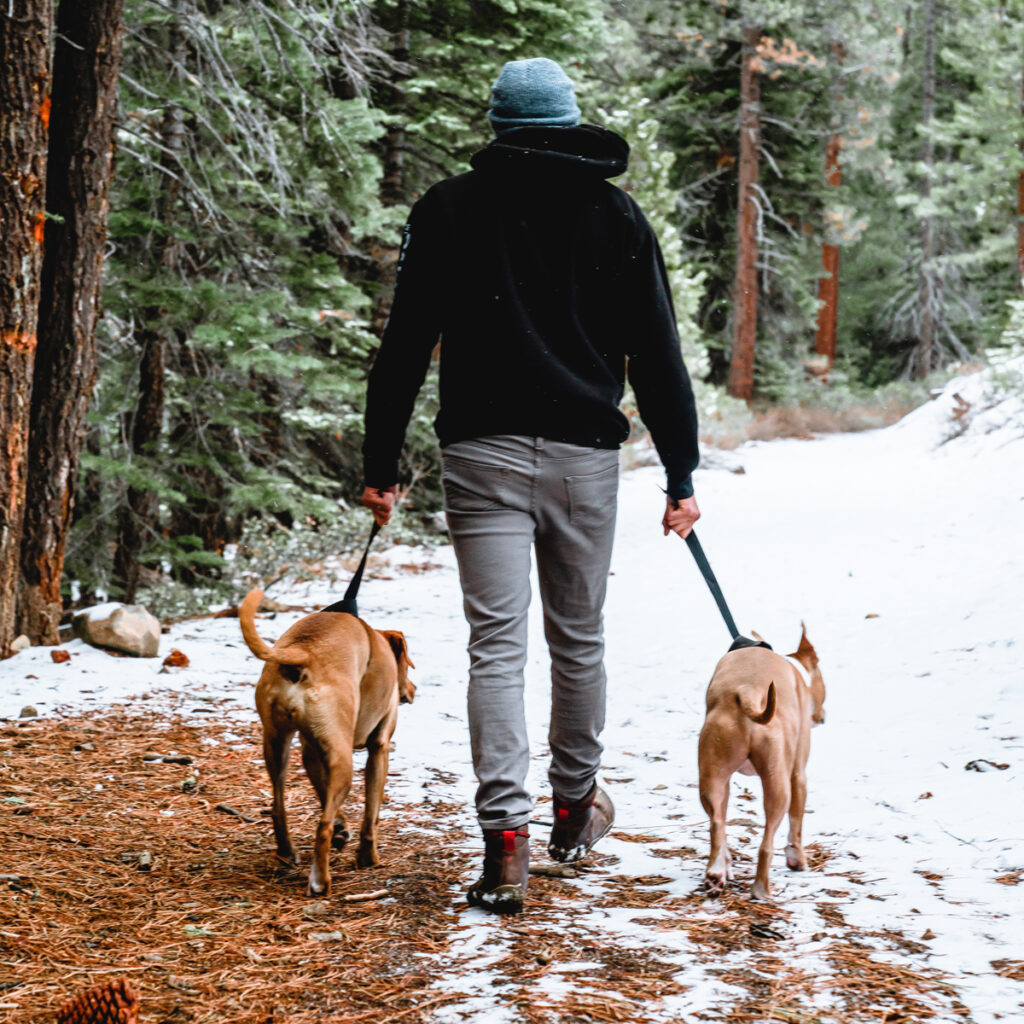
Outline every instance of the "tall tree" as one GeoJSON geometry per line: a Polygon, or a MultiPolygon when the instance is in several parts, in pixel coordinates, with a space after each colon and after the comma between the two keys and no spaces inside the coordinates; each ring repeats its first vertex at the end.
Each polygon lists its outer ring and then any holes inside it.
{"type": "MultiPolygon", "coordinates": [[[[816,334],[816,353],[827,358],[829,367],[834,364],[836,356],[836,341],[838,317],[840,249],[836,239],[829,237],[829,227],[826,223],[824,237],[822,241],[822,275],[819,279],[818,290],[819,307],[816,334]]],[[[840,41],[833,41],[830,47],[830,61],[833,75],[831,129],[825,147],[825,180],[830,189],[837,189],[842,183],[842,171],[840,163],[842,140],[839,108],[842,90],[843,64],[845,57],[845,47],[840,41]]]]}
{"type": "MultiPolygon", "coordinates": [[[[1017,282],[1018,291],[1024,291],[1024,165],[1018,170],[1017,181],[1017,282]]],[[[1018,144],[1018,152],[1024,158],[1024,65],[1022,63],[1021,82],[1020,123],[1017,130],[1022,133],[1018,144]]]]}
{"type": "Polygon", "coordinates": [[[753,375],[757,326],[758,280],[757,273],[759,216],[762,205],[759,186],[760,128],[760,89],[757,55],[760,28],[746,21],[742,27],[742,45],[739,123],[739,173],[737,199],[737,252],[733,296],[733,343],[727,391],[733,397],[749,400],[753,394],[753,375]]]}
{"type": "Polygon", "coordinates": [[[0,457],[0,657],[7,655],[15,635],[17,590],[24,511],[33,366],[37,341],[37,328],[44,233],[46,160],[51,99],[52,3],[48,0],[9,0],[6,11],[0,15],[0,268],[0,437],[3,448],[0,457]]]}
{"type": "MultiPolygon", "coordinates": [[[[179,251],[176,225],[182,180],[181,162],[185,137],[184,113],[177,96],[185,71],[187,44],[184,22],[189,13],[186,0],[174,0],[167,21],[167,80],[171,86],[170,97],[163,111],[159,131],[159,165],[162,171],[162,186],[157,202],[157,216],[160,226],[151,249],[151,274],[175,274],[179,251]]],[[[124,413],[124,432],[134,459],[152,455],[162,435],[165,403],[167,347],[165,317],[167,310],[157,305],[147,305],[141,311],[133,332],[138,362],[138,401],[124,413]]],[[[133,481],[128,485],[126,499],[120,509],[118,537],[114,560],[114,578],[118,596],[127,603],[135,600],[140,568],[140,555],[148,537],[156,533],[159,502],[157,493],[143,481],[141,485],[133,481]]]]}
{"type": "Polygon", "coordinates": [[[935,171],[935,145],[932,133],[935,110],[936,86],[935,51],[936,23],[935,0],[924,0],[923,53],[923,94],[921,128],[923,138],[921,196],[923,207],[921,225],[921,266],[918,299],[918,341],[912,356],[913,375],[923,379],[932,371],[935,345],[935,284],[934,280],[935,238],[935,219],[931,204],[932,190],[935,171]]]}
{"type": "Polygon", "coordinates": [[[110,183],[113,167],[113,140],[123,27],[123,0],[97,0],[90,4],[61,0],[57,16],[50,143],[47,164],[47,212],[36,362],[32,394],[25,528],[21,551],[22,578],[17,627],[35,643],[57,643],[61,607],[61,577],[96,362],[95,332],[100,306],[110,183]]]}

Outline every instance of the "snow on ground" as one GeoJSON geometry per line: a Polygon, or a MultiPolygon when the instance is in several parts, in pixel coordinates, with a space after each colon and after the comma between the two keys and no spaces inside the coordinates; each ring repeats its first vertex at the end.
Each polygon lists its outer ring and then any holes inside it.
{"type": "MultiPolygon", "coordinates": [[[[790,874],[779,851],[773,871],[781,905],[790,911],[787,954],[812,971],[823,946],[822,906],[832,906],[859,932],[893,928],[922,944],[910,961],[945,972],[976,1023],[1024,1017],[1024,987],[995,973],[991,961],[1021,959],[1024,941],[1024,885],[998,884],[996,878],[1024,869],[1024,665],[1024,414],[1020,400],[995,401],[985,373],[954,381],[941,396],[886,431],[745,445],[736,455],[745,472],[701,471],[695,481],[703,515],[697,530],[743,632],[756,630],[783,652],[795,648],[802,619],[818,651],[828,692],[826,723],[813,734],[805,838],[832,855],[820,870],[790,874]]],[[[707,849],[707,824],[696,793],[696,746],[707,679],[729,636],[683,543],[661,535],[661,472],[639,468],[622,479],[616,551],[606,610],[609,705],[602,781],[617,804],[616,833],[600,844],[620,875],[663,876],[662,888],[681,896],[699,888],[707,849]],[[658,857],[658,850],[696,848],[699,857],[658,857]]],[[[473,784],[465,722],[466,631],[451,551],[443,548],[425,555],[393,548],[386,567],[364,583],[360,611],[371,624],[404,629],[415,663],[416,703],[402,710],[396,738],[390,813],[404,800],[455,803],[471,849],[479,842],[471,809],[473,784]]],[[[72,661],[54,665],[46,648],[29,650],[0,665],[0,714],[14,716],[29,702],[45,714],[81,707],[100,707],[145,694],[200,718],[212,700],[229,694],[249,716],[258,664],[247,652],[234,619],[204,619],[176,624],[162,642],[161,655],[177,646],[191,658],[190,668],[162,674],[159,660],[116,659],[75,641],[64,645],[72,661]]],[[[695,956],[686,931],[671,928],[674,910],[610,908],[580,912],[577,900],[560,925],[611,938],[626,948],[657,944],[662,958],[677,965],[686,991],[644,1008],[644,1019],[673,1021],[736,994],[695,956]]],[[[464,908],[437,986],[467,992],[467,1000],[436,1012],[437,1021],[512,1021],[517,1010],[499,996],[508,929],[479,910],[464,908]]],[[[545,797],[547,673],[538,601],[533,601],[527,695],[533,751],[532,790],[545,797]]],[[[734,783],[733,815],[761,823],[759,782],[737,776],[734,783]]],[[[278,602],[320,604],[339,596],[316,581],[272,590],[278,602]]],[[[562,964],[543,981],[544,993],[554,997],[585,964],[562,964]]],[[[258,622],[262,634],[272,639],[301,615],[294,611],[258,622]]],[[[734,850],[756,849],[759,831],[737,825],[729,830],[734,850]]],[[[740,860],[737,885],[750,885],[754,865],[740,860]]],[[[717,901],[706,900],[691,912],[715,918],[717,901]]],[[[595,875],[566,884],[597,892],[595,875]]],[[[535,853],[542,851],[546,828],[535,824],[535,853]]]]}

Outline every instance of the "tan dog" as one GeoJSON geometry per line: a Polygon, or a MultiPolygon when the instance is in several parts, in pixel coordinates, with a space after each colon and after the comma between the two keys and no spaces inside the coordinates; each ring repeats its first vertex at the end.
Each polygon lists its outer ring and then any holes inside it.
{"type": "Polygon", "coordinates": [[[264,756],[273,791],[272,816],[279,858],[293,865],[300,862],[288,832],[283,786],[294,732],[300,733],[303,765],[322,805],[307,893],[322,896],[330,890],[329,848],[342,848],[349,837],[341,807],[351,788],[354,749],[368,749],[365,777],[365,808],[356,860],[360,868],[378,865],[377,822],[387,774],[390,742],[396,724],[398,703],[411,703],[416,689],[406,674],[411,664],[402,632],[374,630],[355,616],[333,612],[314,613],[298,621],[270,648],[255,630],[255,614],[264,594],[255,589],[246,596],[238,612],[243,636],[253,654],[266,662],[256,689],[256,702],[263,728],[264,756]]]}
{"type": "Polygon", "coordinates": [[[764,647],[747,647],[726,654],[717,665],[707,690],[705,722],[700,734],[698,751],[700,799],[711,820],[711,850],[705,879],[711,892],[721,891],[731,877],[731,858],[726,841],[726,817],[731,775],[737,770],[746,775],[758,774],[762,780],[766,821],[764,836],[759,851],[753,895],[764,900],[770,896],[769,870],[776,830],[788,810],[790,826],[786,857],[787,866],[795,871],[807,868],[802,843],[802,824],[806,795],[806,763],[808,758],[811,726],[824,721],[825,689],[815,652],[803,629],[799,647],[788,659],[764,647]]]}

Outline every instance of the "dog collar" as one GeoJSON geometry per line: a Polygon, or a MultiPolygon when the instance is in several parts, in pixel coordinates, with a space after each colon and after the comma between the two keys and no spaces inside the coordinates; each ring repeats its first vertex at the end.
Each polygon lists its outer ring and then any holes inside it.
{"type": "Polygon", "coordinates": [[[811,684],[810,674],[803,664],[793,657],[787,655],[785,657],[787,661],[797,669],[798,673],[808,688],[810,688],[811,684]]]}

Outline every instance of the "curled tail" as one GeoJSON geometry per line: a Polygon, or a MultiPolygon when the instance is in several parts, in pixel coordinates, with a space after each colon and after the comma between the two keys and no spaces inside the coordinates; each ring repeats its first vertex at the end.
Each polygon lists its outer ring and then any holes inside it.
{"type": "Polygon", "coordinates": [[[767,724],[773,718],[776,707],[776,692],[773,680],[769,685],[764,708],[760,709],[752,703],[752,695],[749,689],[744,689],[736,694],[737,703],[745,715],[754,722],[758,724],[767,724]]]}
{"type": "Polygon", "coordinates": [[[271,647],[258,635],[255,626],[255,614],[264,596],[262,590],[254,589],[248,593],[239,608],[239,620],[244,640],[253,654],[261,660],[273,660],[282,664],[295,665],[305,664],[307,659],[306,652],[301,648],[279,650],[271,647]]]}

